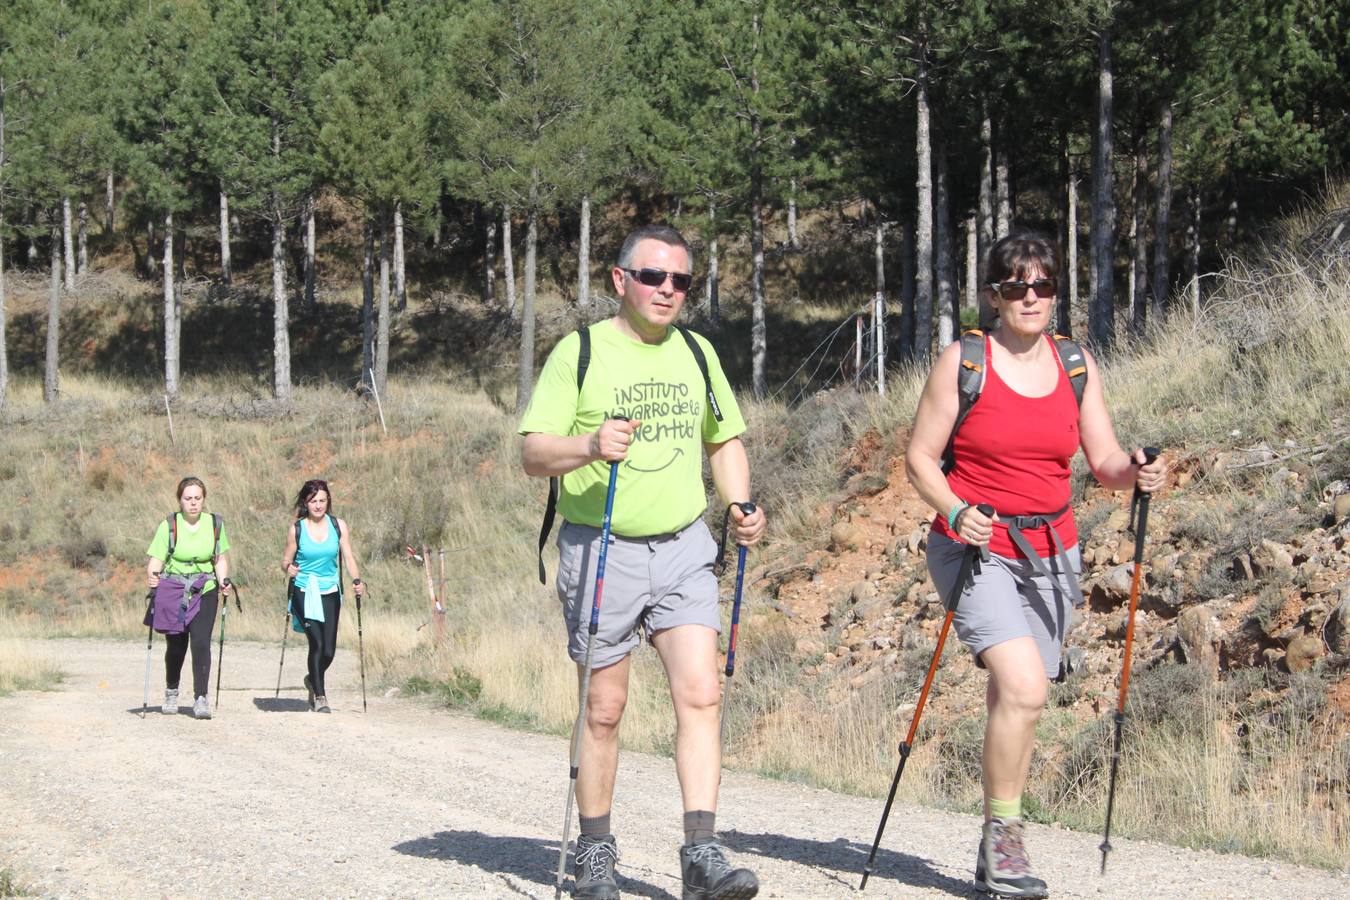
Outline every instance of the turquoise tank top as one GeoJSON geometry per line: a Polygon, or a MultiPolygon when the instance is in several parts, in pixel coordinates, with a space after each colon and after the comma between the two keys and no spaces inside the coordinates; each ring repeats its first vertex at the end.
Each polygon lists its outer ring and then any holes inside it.
{"type": "Polygon", "coordinates": [[[295,562],[300,571],[295,583],[303,589],[312,588],[323,594],[331,593],[338,590],[338,559],[340,550],[336,524],[331,516],[325,516],[327,533],[323,541],[315,541],[310,536],[308,523],[302,519],[299,531],[299,539],[295,562]],[[316,582],[309,581],[312,575],[316,582]]]}

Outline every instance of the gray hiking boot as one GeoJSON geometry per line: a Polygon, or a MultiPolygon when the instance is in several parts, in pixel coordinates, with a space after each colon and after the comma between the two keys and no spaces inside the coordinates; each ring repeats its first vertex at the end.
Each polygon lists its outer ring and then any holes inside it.
{"type": "Polygon", "coordinates": [[[312,707],[315,712],[327,714],[332,712],[324,695],[315,695],[312,707]]]}
{"type": "Polygon", "coordinates": [[[307,673],[303,678],[303,683],[307,691],[309,708],[313,711],[315,708],[315,697],[316,697],[311,678],[307,673]]]}
{"type": "Polygon", "coordinates": [[[163,714],[170,715],[176,715],[179,709],[178,698],[179,693],[177,689],[166,689],[164,701],[161,709],[163,714]]]}
{"type": "Polygon", "coordinates": [[[212,715],[209,705],[208,698],[204,695],[196,697],[193,707],[193,714],[196,719],[210,719],[212,715]]]}
{"type": "Polygon", "coordinates": [[[1002,819],[994,818],[983,826],[983,833],[977,856],[975,883],[977,889],[1000,897],[1043,898],[1048,896],[1047,884],[1033,874],[1023,839],[1024,826],[1021,820],[1016,818],[1002,819]]]}
{"type": "Polygon", "coordinates": [[[578,835],[574,863],[575,887],[573,897],[588,900],[618,900],[620,894],[614,874],[615,864],[618,858],[617,846],[613,835],[578,835]]]}
{"type": "Polygon", "coordinates": [[[756,896],[759,886],[756,876],[746,868],[733,869],[727,861],[724,848],[712,839],[682,846],[680,852],[683,889],[682,900],[747,900],[756,896]]]}

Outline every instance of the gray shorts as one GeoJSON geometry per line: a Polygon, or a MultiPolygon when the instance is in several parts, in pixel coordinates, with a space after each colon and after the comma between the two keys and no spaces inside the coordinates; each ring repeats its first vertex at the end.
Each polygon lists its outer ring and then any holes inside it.
{"type": "MultiPolygon", "coordinates": [[[[1038,572],[1029,561],[991,554],[990,562],[980,564],[980,570],[963,590],[953,620],[958,637],[972,652],[978,665],[982,665],[979,656],[985,649],[1014,638],[1029,636],[1035,640],[1048,678],[1055,679],[1059,673],[1062,646],[1070,621],[1072,605],[1058,555],[1043,560],[1054,578],[1054,583],[1038,572]]],[[[940,596],[946,601],[958,576],[967,545],[932,531],[928,537],[927,559],[930,573],[940,596]]],[[[1081,573],[1081,559],[1078,546],[1067,548],[1068,556],[1076,574],[1081,573]]]]}
{"type": "MultiPolygon", "coordinates": [[[[611,534],[592,663],[597,669],[620,661],[639,644],[639,627],[650,637],[653,633],[680,625],[699,624],[720,632],[719,587],[712,570],[718,547],[701,518],[679,532],[642,538],[629,538],[611,534]]],[[[568,634],[568,651],[574,662],[584,662],[598,564],[601,529],[566,521],[558,533],[559,562],[557,588],[568,634]]]]}

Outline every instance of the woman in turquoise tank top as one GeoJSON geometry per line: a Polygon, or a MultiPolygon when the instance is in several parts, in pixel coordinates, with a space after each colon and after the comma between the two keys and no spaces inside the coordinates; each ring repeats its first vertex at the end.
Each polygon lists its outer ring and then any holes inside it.
{"type": "Polygon", "coordinates": [[[304,680],[311,710],[329,714],[324,676],[335,656],[342,595],[342,586],[339,556],[345,564],[357,597],[364,597],[365,587],[361,579],[347,522],[331,514],[331,495],[326,481],[314,478],[304,483],[295,500],[296,521],[287,531],[283,568],[289,578],[288,601],[293,618],[302,625],[309,643],[308,672],[304,680]]]}

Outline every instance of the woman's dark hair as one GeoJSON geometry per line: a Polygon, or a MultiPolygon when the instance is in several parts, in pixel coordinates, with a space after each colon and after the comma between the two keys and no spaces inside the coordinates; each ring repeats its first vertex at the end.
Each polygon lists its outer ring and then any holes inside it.
{"type": "Polygon", "coordinates": [[[195,476],[187,476],[180,481],[177,487],[176,496],[180,501],[186,489],[191,486],[196,486],[200,488],[205,500],[206,494],[206,488],[203,481],[199,478],[195,476]]]}
{"type": "Polygon", "coordinates": [[[1058,247],[1053,241],[1041,234],[1033,232],[1021,232],[1008,235],[996,242],[989,252],[985,267],[985,286],[1011,279],[1021,279],[1031,270],[1039,270],[1046,278],[1058,278],[1060,265],[1058,247]]]}
{"type": "Polygon", "coordinates": [[[332,494],[326,481],[319,479],[310,479],[303,484],[295,500],[295,517],[298,519],[307,517],[307,504],[318,492],[323,491],[328,497],[327,511],[330,515],[333,511],[332,494]]]}

